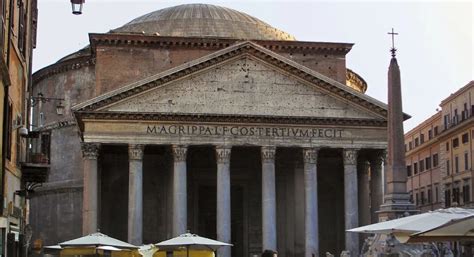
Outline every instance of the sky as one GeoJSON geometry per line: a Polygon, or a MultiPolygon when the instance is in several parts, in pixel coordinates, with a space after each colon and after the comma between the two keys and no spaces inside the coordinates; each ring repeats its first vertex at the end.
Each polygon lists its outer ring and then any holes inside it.
{"type": "Polygon", "coordinates": [[[105,33],[110,30],[121,26],[135,18],[153,11],[172,6],[189,3],[205,3],[218,5],[244,12],[294,36],[300,41],[354,43],[353,48],[346,57],[347,67],[353,70],[363,77],[369,86],[366,94],[383,102],[387,103],[387,72],[390,59],[391,36],[387,34],[393,27],[399,35],[395,37],[395,46],[398,50],[397,57],[401,70],[403,105],[404,111],[413,117],[404,123],[405,133],[435,113],[441,101],[471,81],[474,76],[474,62],[473,19],[474,5],[472,1],[319,1],[289,1],[250,0],[214,1],[117,0],[86,0],[82,15],[71,15],[70,0],[39,0],[37,45],[34,51],[33,66],[35,71],[55,62],[61,58],[82,48],[89,43],[88,33],[105,33]]]}

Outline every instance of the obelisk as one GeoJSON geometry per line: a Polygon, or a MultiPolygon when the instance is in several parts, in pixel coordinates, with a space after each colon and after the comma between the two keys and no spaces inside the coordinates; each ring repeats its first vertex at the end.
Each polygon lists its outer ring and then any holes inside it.
{"type": "Polygon", "coordinates": [[[394,46],[394,35],[398,35],[392,30],[391,34],[392,38],[391,58],[388,75],[388,146],[386,159],[387,163],[385,173],[385,178],[386,182],[385,187],[384,203],[380,206],[379,217],[379,221],[392,219],[416,213],[415,206],[410,202],[410,198],[406,188],[407,178],[405,159],[404,136],[404,131],[403,127],[404,115],[402,109],[401,79],[400,72],[396,57],[396,50],[394,46]]]}

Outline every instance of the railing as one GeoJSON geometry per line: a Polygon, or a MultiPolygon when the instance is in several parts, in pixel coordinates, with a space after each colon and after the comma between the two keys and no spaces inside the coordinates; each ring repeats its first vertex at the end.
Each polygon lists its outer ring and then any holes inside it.
{"type": "Polygon", "coordinates": [[[27,152],[25,163],[43,164],[50,164],[50,131],[47,132],[30,132],[28,137],[27,152]]]}

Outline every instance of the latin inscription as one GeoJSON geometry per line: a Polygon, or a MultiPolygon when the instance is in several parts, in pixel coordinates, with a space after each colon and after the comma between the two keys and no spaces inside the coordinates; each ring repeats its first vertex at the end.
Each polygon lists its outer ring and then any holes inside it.
{"type": "Polygon", "coordinates": [[[243,126],[204,125],[148,125],[146,129],[146,134],[163,135],[179,135],[190,136],[194,135],[203,136],[232,136],[265,137],[270,137],[315,138],[343,138],[343,130],[336,128],[309,128],[287,127],[265,127],[243,126]]]}

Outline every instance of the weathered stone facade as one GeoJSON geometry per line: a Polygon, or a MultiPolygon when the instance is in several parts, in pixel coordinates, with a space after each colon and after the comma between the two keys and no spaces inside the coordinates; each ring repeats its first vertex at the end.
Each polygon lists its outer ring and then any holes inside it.
{"type": "Polygon", "coordinates": [[[35,117],[42,130],[51,130],[51,179],[32,202],[32,221],[35,231],[34,238],[41,238],[48,245],[99,229],[110,236],[136,243],[154,243],[190,230],[194,233],[233,243],[232,250],[223,250],[220,256],[252,256],[266,249],[278,251],[281,256],[309,256],[349,249],[354,255],[359,249],[359,240],[356,234],[346,234],[344,230],[373,219],[381,200],[381,161],[377,158],[386,147],[386,105],[363,94],[367,86],[361,78],[346,70],[345,57],[352,44],[285,41],[281,38],[222,38],[218,35],[198,37],[120,33],[90,34],[91,46],[35,73],[34,92],[53,92],[64,96],[67,111],[64,116],[56,116],[51,109],[35,109],[35,117]],[[98,146],[97,156],[90,158],[90,146],[98,146]],[[367,208],[367,202],[371,206],[362,219],[357,209],[367,208]],[[69,224],[60,228],[49,224],[59,220],[69,224]],[[360,181],[364,181],[367,189],[357,190],[360,181]],[[367,174],[361,180],[359,174],[367,174]]]}

